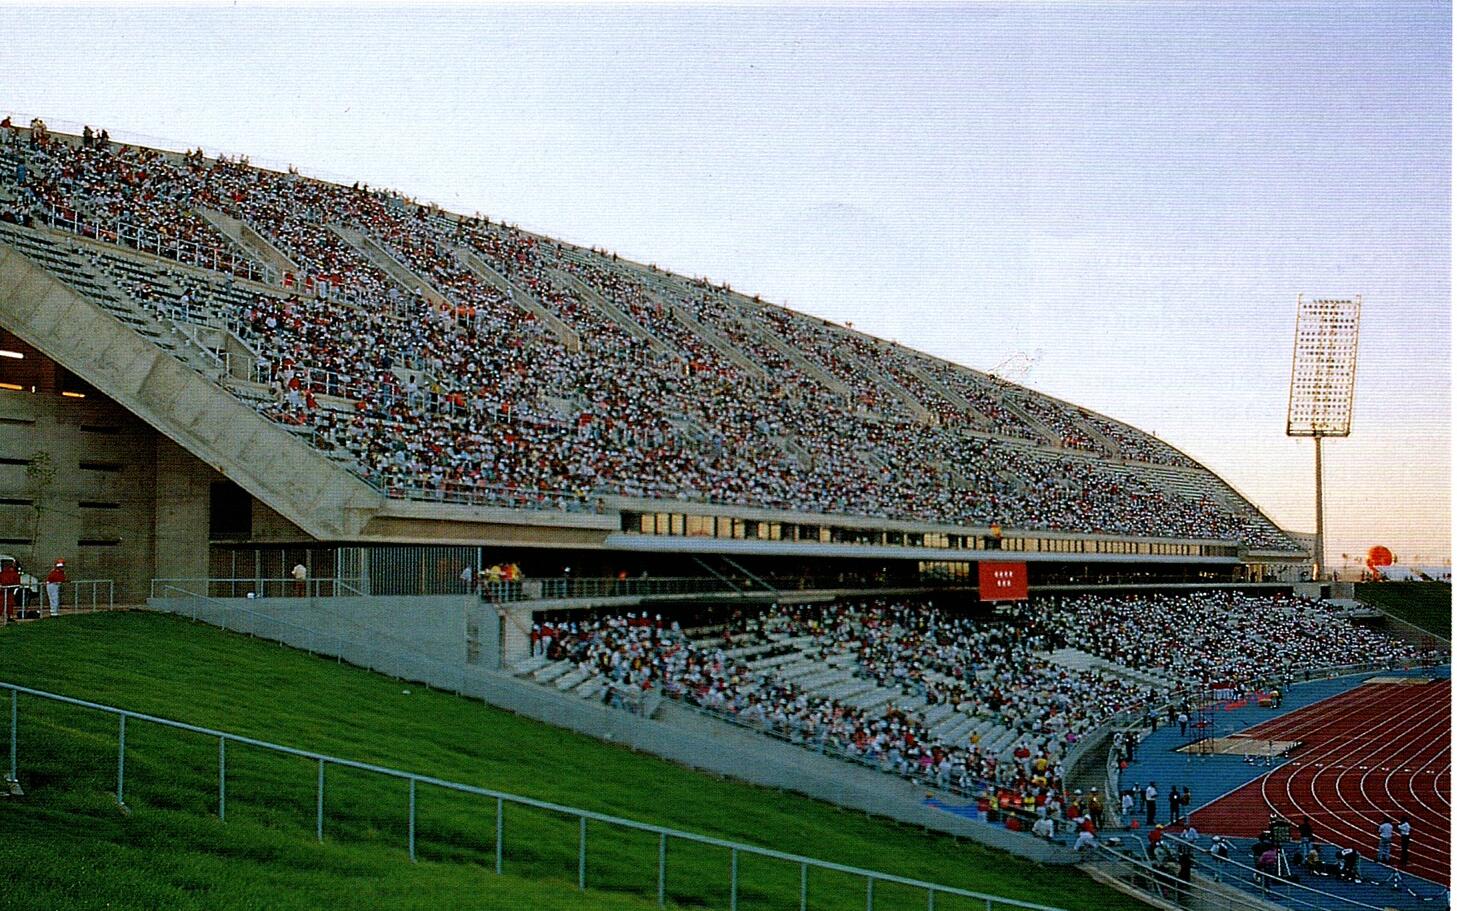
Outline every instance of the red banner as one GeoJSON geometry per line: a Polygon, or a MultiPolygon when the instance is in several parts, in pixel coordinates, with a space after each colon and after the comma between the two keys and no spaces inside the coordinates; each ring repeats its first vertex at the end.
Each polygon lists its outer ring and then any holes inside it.
{"type": "Polygon", "coordinates": [[[979,597],[981,601],[1027,600],[1028,594],[1027,566],[1025,562],[995,562],[983,561],[978,563],[979,575],[979,597]]]}

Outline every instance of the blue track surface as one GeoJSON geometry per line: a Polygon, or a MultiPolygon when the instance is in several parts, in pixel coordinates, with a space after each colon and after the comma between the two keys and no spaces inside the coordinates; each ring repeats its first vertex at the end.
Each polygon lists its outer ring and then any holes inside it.
{"type": "MultiPolygon", "coordinates": [[[[1171,786],[1190,787],[1193,799],[1192,806],[1183,812],[1195,811],[1282,765],[1287,760],[1277,757],[1268,766],[1262,757],[1257,764],[1248,764],[1238,755],[1202,756],[1177,752],[1178,748],[1191,742],[1195,735],[1192,729],[1182,735],[1177,725],[1167,726],[1161,718],[1159,728],[1140,741],[1134,762],[1125,770],[1119,783],[1122,788],[1137,786],[1139,793],[1136,809],[1141,833],[1146,826],[1141,791],[1151,780],[1157,782],[1160,798],[1156,820],[1168,826],[1170,819],[1167,795],[1171,786]]],[[[1330,876],[1306,880],[1304,885],[1380,908],[1429,909],[1447,907],[1444,887],[1405,873],[1401,891],[1383,884],[1393,872],[1364,859],[1361,864],[1363,884],[1347,883],[1330,876]],[[1406,891],[1406,887],[1419,893],[1415,898],[1406,891]]],[[[1229,711],[1217,707],[1207,715],[1211,722],[1209,736],[1224,737],[1353,689],[1369,677],[1406,674],[1450,677],[1450,665],[1437,669],[1369,674],[1293,685],[1283,692],[1283,704],[1278,711],[1251,705],[1229,711]]],[[[1230,857],[1248,865],[1250,839],[1233,839],[1238,847],[1230,857]]],[[[1231,881],[1258,893],[1258,887],[1236,875],[1231,881]]],[[[1198,843],[1206,849],[1214,832],[1203,832],[1198,843]]],[[[1278,901],[1278,893],[1268,896],[1278,901]]],[[[1334,854],[1329,845],[1325,853],[1334,854]]]]}

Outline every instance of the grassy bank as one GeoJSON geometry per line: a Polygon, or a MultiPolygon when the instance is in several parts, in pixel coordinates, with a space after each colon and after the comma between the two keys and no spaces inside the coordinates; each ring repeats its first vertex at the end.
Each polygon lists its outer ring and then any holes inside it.
{"type": "MultiPolygon", "coordinates": [[[[19,735],[24,801],[0,801],[0,852],[23,860],[7,870],[18,887],[0,891],[0,908],[173,908],[654,907],[657,844],[655,836],[591,828],[587,898],[576,893],[577,821],[526,809],[507,808],[504,878],[493,875],[494,804],[423,787],[418,794],[418,865],[405,858],[406,786],[341,769],[329,770],[325,846],[314,842],[315,770],[309,761],[230,747],[227,822],[217,820],[217,742],[140,723],[128,726],[127,800],[130,817],[115,809],[116,719],[23,697],[19,735]]],[[[0,630],[0,679],[295,746],[844,863],[1067,908],[1133,909],[1142,906],[1069,870],[1046,868],[988,849],[782,793],[716,778],[453,697],[173,617],[134,613],[71,617],[0,630]]],[[[728,855],[722,850],[674,843],[669,859],[670,901],[688,907],[728,907],[728,855]]],[[[796,907],[799,869],[746,856],[740,863],[740,908],[796,907]]],[[[815,871],[810,886],[812,908],[864,908],[864,882],[815,871]]],[[[925,896],[883,885],[877,889],[876,908],[925,908],[925,896]]]]}
{"type": "Polygon", "coordinates": [[[1356,584],[1356,595],[1359,600],[1376,607],[1412,624],[1450,640],[1452,621],[1452,585],[1440,582],[1378,582],[1356,584]]]}

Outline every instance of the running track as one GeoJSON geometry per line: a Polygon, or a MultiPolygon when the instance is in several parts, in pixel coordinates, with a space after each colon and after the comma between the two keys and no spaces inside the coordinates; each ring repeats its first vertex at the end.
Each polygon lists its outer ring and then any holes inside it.
{"type": "MultiPolygon", "coordinates": [[[[1298,824],[1302,815],[1309,816],[1317,840],[1357,849],[1364,857],[1374,860],[1377,846],[1376,831],[1385,815],[1398,822],[1402,813],[1409,815],[1413,830],[1408,871],[1449,887],[1450,873],[1451,679],[1440,679],[1425,685],[1367,684],[1241,732],[1256,739],[1297,740],[1304,744],[1291,752],[1292,760],[1193,813],[1193,821],[1203,833],[1253,837],[1266,827],[1270,811],[1277,812],[1298,824]]],[[[1393,838],[1392,861],[1399,859],[1399,839],[1393,838]]]]}

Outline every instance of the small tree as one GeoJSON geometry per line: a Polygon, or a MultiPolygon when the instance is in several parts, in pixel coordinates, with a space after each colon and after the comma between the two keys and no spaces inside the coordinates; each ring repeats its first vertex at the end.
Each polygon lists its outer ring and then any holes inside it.
{"type": "Polygon", "coordinates": [[[39,525],[45,499],[56,478],[56,469],[51,455],[45,451],[39,451],[33,455],[26,468],[26,475],[34,491],[33,506],[31,566],[39,566],[38,539],[39,525]]]}

